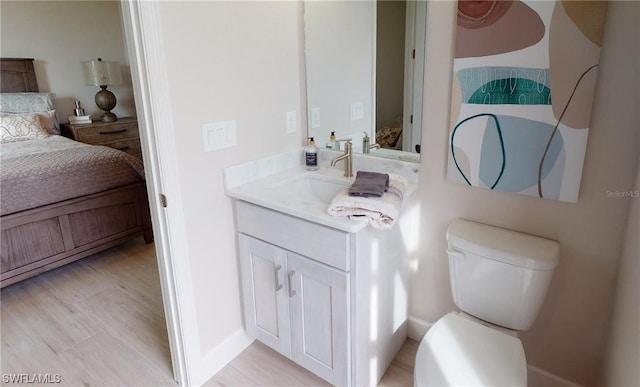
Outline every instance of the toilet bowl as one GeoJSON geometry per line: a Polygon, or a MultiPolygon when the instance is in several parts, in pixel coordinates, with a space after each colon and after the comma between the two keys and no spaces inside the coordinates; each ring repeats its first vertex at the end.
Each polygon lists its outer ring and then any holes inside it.
{"type": "Polygon", "coordinates": [[[430,328],[420,344],[416,355],[414,381],[414,386],[526,386],[527,381],[525,353],[519,339],[500,330],[484,325],[453,311],[440,319],[430,328]]]}
{"type": "Polygon", "coordinates": [[[447,230],[450,281],[454,302],[462,312],[452,312],[445,315],[432,325],[421,341],[416,356],[414,371],[414,386],[527,386],[527,364],[522,343],[517,337],[517,331],[529,329],[538,314],[555,268],[559,259],[559,244],[551,240],[479,223],[460,219],[452,222],[447,230]]]}

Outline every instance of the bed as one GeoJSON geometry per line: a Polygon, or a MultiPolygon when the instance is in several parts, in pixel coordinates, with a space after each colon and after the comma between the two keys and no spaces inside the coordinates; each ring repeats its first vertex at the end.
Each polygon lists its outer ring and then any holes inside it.
{"type": "Polygon", "coordinates": [[[0,62],[1,71],[0,118],[2,126],[2,143],[0,147],[0,224],[1,230],[0,249],[1,267],[0,288],[99,252],[133,238],[143,237],[148,244],[153,240],[143,165],[140,160],[123,152],[108,147],[85,144],[60,136],[54,106],[54,94],[39,92],[32,59],[12,59],[2,58],[0,62]]]}
{"type": "Polygon", "coordinates": [[[386,125],[376,130],[376,143],[380,145],[382,148],[402,150],[403,139],[402,141],[403,123],[401,115],[400,117],[397,117],[391,125],[386,125]]]}

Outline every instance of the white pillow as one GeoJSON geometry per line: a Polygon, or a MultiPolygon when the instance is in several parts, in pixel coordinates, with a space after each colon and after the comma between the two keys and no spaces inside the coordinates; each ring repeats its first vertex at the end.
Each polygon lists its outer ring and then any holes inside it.
{"type": "Polygon", "coordinates": [[[32,93],[0,93],[0,112],[17,114],[18,113],[37,113],[41,114],[43,125],[50,134],[60,134],[59,126],[57,116],[55,110],[55,93],[32,93]]]}
{"type": "Polygon", "coordinates": [[[43,126],[49,134],[54,134],[58,135],[61,133],[57,125],[58,120],[57,119],[56,110],[49,110],[51,111],[34,112],[39,115],[41,119],[41,122],[43,126]]]}
{"type": "Polygon", "coordinates": [[[25,113],[49,111],[55,109],[55,93],[37,93],[29,92],[27,93],[0,93],[0,111],[10,113],[25,113]]]}
{"type": "Polygon", "coordinates": [[[0,113],[0,127],[1,143],[6,143],[37,139],[43,139],[49,137],[47,130],[43,127],[41,118],[38,113],[32,113],[14,114],[0,113]]]}

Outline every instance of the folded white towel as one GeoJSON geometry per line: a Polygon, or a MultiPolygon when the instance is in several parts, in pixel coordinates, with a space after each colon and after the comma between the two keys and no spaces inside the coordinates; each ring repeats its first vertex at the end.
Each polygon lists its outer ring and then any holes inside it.
{"type": "Polygon", "coordinates": [[[366,217],[368,224],[375,228],[382,229],[391,229],[399,217],[400,208],[407,188],[407,180],[402,176],[393,173],[389,173],[389,189],[380,197],[368,197],[370,198],[348,196],[349,186],[338,193],[331,202],[328,208],[328,213],[334,216],[366,217]]]}

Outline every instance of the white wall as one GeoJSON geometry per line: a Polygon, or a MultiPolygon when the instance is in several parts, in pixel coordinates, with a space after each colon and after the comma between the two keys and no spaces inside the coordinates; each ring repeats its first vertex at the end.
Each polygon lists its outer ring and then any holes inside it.
{"type": "Polygon", "coordinates": [[[454,218],[466,218],[554,239],[560,242],[562,256],[540,315],[531,330],[521,335],[529,363],[537,367],[572,381],[587,385],[596,383],[603,356],[630,198],[608,198],[607,191],[632,190],[640,147],[638,125],[640,118],[638,103],[638,25],[640,4],[631,2],[610,2],[598,76],[597,88],[578,204],[572,204],[474,188],[446,182],[447,152],[453,52],[455,37],[456,2],[428,2],[424,114],[422,156],[419,195],[421,203],[421,245],[418,253],[412,258],[417,266],[411,289],[410,315],[432,322],[454,308],[449,287],[445,234],[446,227],[454,218]]]}
{"type": "MultiPolygon", "coordinates": [[[[627,221],[627,229],[623,247],[622,256],[618,271],[617,287],[604,364],[603,377],[600,384],[608,386],[636,386],[640,385],[640,329],[640,263],[640,157],[637,168],[635,188],[629,192],[625,190],[623,195],[632,200],[627,221]]],[[[629,65],[635,67],[635,74],[630,77],[630,83],[636,87],[640,86],[640,57],[637,53],[637,48],[640,44],[640,34],[637,27],[637,22],[640,17],[640,4],[636,3],[626,2],[610,10],[627,25],[636,24],[635,34],[630,34],[629,41],[636,50],[636,55],[631,57],[629,65]]],[[[619,46],[618,50],[623,50],[628,47],[625,41],[616,42],[619,46]]],[[[635,117],[637,121],[637,96],[635,117]]],[[[636,132],[640,125],[636,122],[635,126],[636,132]]]]}
{"type": "Polygon", "coordinates": [[[100,88],[85,85],[81,65],[82,61],[94,60],[98,58],[121,62],[123,75],[123,85],[108,87],[118,98],[118,103],[113,112],[119,116],[135,116],[135,108],[130,74],[124,46],[119,4],[117,1],[1,1],[0,6],[0,34],[1,38],[0,53],[1,57],[28,58],[35,58],[34,65],[40,91],[56,93],[57,110],[60,122],[68,122],[67,117],[73,114],[74,100],[80,100],[87,114],[92,114],[95,120],[99,117],[101,110],[95,105],[94,98],[100,88]]]}
{"type": "Polygon", "coordinates": [[[222,168],[301,146],[304,135],[300,130],[293,134],[286,134],[286,112],[294,110],[301,114],[301,4],[293,2],[171,2],[157,3],[167,70],[173,126],[180,172],[182,204],[188,236],[189,257],[173,256],[177,264],[189,263],[201,354],[204,356],[242,328],[234,225],[231,201],[223,192],[222,168]],[[207,153],[203,151],[202,123],[236,120],[238,146],[207,153]]]}
{"type": "Polygon", "coordinates": [[[632,202],[628,220],[625,241],[619,270],[617,288],[612,319],[609,334],[602,385],[611,386],[640,386],[640,370],[638,366],[640,362],[640,296],[640,255],[640,158],[634,191],[626,191],[625,195],[632,197],[632,202]]]}

